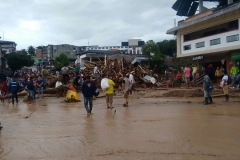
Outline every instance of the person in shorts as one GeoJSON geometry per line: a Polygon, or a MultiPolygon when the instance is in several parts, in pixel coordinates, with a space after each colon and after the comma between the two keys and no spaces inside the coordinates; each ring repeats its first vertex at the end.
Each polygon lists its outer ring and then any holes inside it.
{"type": "Polygon", "coordinates": [[[122,82],[122,93],[124,94],[125,104],[124,102],[123,107],[128,107],[129,97],[129,92],[131,85],[131,81],[130,83],[129,77],[128,79],[126,74],[124,74],[124,78],[122,82]]]}
{"type": "Polygon", "coordinates": [[[38,94],[37,98],[39,98],[40,94],[41,94],[42,99],[43,97],[43,88],[44,82],[41,76],[42,75],[39,75],[37,80],[36,81],[36,86],[37,94],[38,94]]]}
{"type": "Polygon", "coordinates": [[[112,109],[113,107],[112,106],[113,100],[114,88],[115,84],[112,79],[112,76],[110,75],[109,74],[108,79],[109,88],[105,91],[106,97],[107,108],[108,108],[112,109]]]}

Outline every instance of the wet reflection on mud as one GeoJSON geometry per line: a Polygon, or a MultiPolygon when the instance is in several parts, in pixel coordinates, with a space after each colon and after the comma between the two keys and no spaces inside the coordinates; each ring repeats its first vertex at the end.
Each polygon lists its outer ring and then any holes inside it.
{"type": "Polygon", "coordinates": [[[202,105],[202,99],[166,99],[162,98],[132,99],[128,108],[122,107],[123,99],[114,99],[114,109],[106,109],[105,99],[98,99],[94,101],[93,113],[90,117],[86,117],[86,112],[82,102],[73,104],[61,103],[63,99],[58,99],[44,98],[46,99],[37,100],[35,104],[28,105],[22,102],[17,105],[5,104],[1,105],[1,115],[0,120],[5,128],[1,131],[0,144],[0,159],[7,159],[102,159],[106,160],[119,159],[198,159],[238,159],[240,155],[239,151],[240,147],[240,128],[238,124],[240,123],[240,106],[236,103],[226,105],[221,103],[205,106],[202,105]]]}

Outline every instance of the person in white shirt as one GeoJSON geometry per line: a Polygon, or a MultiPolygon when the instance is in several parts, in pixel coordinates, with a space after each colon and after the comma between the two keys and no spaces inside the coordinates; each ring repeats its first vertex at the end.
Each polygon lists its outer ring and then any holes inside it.
{"type": "Polygon", "coordinates": [[[228,77],[227,73],[228,72],[224,71],[224,75],[222,79],[222,83],[221,81],[220,85],[223,89],[223,90],[225,97],[226,101],[225,101],[226,103],[229,99],[229,88],[228,90],[229,86],[227,83],[228,79],[228,77]]]}
{"type": "Polygon", "coordinates": [[[130,87],[130,94],[132,94],[132,92],[134,89],[134,84],[135,80],[134,82],[134,77],[132,73],[129,73],[130,87]]]}
{"type": "Polygon", "coordinates": [[[96,64],[95,63],[94,72],[94,78],[97,78],[98,76],[98,69],[96,64]]]}

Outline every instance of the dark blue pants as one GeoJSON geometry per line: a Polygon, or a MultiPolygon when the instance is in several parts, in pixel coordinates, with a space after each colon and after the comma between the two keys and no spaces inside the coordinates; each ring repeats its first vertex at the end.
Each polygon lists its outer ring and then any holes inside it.
{"type": "Polygon", "coordinates": [[[18,98],[17,91],[13,92],[11,92],[12,98],[12,103],[14,103],[14,96],[15,98],[18,103],[18,98]]]}
{"type": "Polygon", "coordinates": [[[87,113],[91,113],[93,104],[92,101],[93,101],[93,97],[85,97],[84,95],[84,105],[87,112],[87,113]],[[89,104],[89,105],[88,106],[88,104],[89,104]]]}

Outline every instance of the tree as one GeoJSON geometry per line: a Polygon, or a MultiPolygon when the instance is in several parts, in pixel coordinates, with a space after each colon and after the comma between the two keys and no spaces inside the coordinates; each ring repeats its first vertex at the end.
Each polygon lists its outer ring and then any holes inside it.
{"type": "Polygon", "coordinates": [[[23,67],[25,66],[28,67],[32,66],[34,63],[34,61],[30,55],[24,55],[26,54],[21,55],[13,52],[13,53],[8,54],[6,57],[9,68],[13,71],[19,70],[23,67]]]}
{"type": "Polygon", "coordinates": [[[22,53],[27,55],[28,54],[26,50],[25,49],[21,49],[21,51],[22,53]]]}
{"type": "Polygon", "coordinates": [[[28,53],[32,56],[36,55],[35,54],[35,48],[33,46],[29,46],[28,49],[28,53]]]}
{"type": "Polygon", "coordinates": [[[164,63],[163,55],[161,53],[158,46],[153,40],[150,40],[146,42],[147,43],[143,45],[142,50],[143,55],[149,59],[149,65],[153,71],[157,72],[161,72],[163,71],[164,63]]]}
{"type": "Polygon", "coordinates": [[[161,42],[157,42],[157,44],[161,53],[165,56],[163,57],[176,57],[177,50],[175,49],[177,48],[176,41],[177,40],[174,39],[170,40],[164,40],[161,42]]]}
{"type": "Polygon", "coordinates": [[[54,67],[57,69],[61,68],[65,66],[69,65],[69,60],[66,54],[62,53],[57,57],[55,59],[55,63],[54,67]]]}

